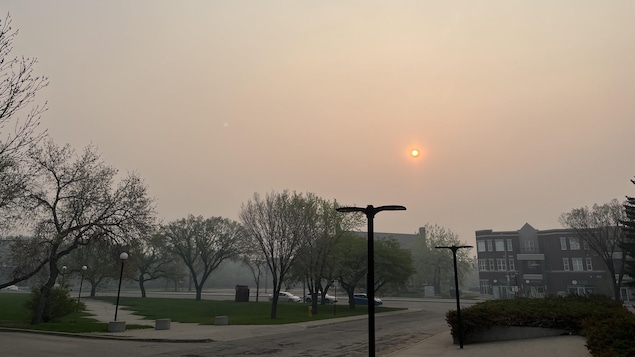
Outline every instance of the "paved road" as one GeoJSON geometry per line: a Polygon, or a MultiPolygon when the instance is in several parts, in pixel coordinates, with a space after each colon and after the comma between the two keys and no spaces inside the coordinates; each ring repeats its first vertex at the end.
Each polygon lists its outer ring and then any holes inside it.
{"type": "MultiPolygon", "coordinates": [[[[240,356],[248,355],[263,356],[368,356],[368,340],[367,319],[341,322],[308,328],[301,331],[227,341],[220,341],[201,343],[184,343],[142,342],[80,338],[6,332],[0,333],[0,344],[3,348],[2,355],[13,356],[72,356],[89,355],[98,357],[122,355],[127,356],[240,356]]],[[[448,328],[444,318],[445,312],[454,305],[450,302],[429,302],[404,299],[392,301],[387,301],[385,305],[409,307],[420,310],[397,315],[376,315],[376,350],[378,356],[384,356],[392,352],[417,343],[448,328]]]]}

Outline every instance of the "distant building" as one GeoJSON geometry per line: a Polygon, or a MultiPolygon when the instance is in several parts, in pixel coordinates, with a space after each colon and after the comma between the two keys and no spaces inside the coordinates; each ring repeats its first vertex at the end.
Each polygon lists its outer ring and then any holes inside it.
{"type": "MultiPolygon", "coordinates": [[[[496,298],[530,297],[541,297],[545,295],[564,295],[569,293],[586,294],[594,293],[612,295],[611,277],[602,259],[571,229],[538,230],[526,223],[519,231],[502,231],[484,230],[476,231],[476,237],[480,292],[496,298]]],[[[635,300],[633,288],[622,287],[622,299],[626,301],[635,300]]]]}
{"type": "MultiPolygon", "coordinates": [[[[388,239],[395,239],[398,243],[401,249],[411,251],[416,245],[417,241],[421,239],[421,237],[425,237],[425,227],[420,227],[418,233],[411,234],[401,233],[395,233],[373,232],[375,240],[388,239]]],[[[355,232],[360,236],[367,238],[369,232],[355,232]]]]}

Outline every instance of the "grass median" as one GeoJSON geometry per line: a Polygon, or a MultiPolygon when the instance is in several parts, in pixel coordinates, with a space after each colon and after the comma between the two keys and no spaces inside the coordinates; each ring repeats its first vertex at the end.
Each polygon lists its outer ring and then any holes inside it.
{"type": "MultiPolygon", "coordinates": [[[[214,324],[214,316],[228,316],[229,325],[259,325],[286,324],[367,314],[367,306],[358,305],[355,310],[350,310],[347,305],[318,305],[318,313],[309,317],[308,309],[310,305],[300,303],[278,302],[277,319],[270,319],[271,302],[267,301],[253,302],[242,302],[210,300],[201,300],[170,298],[148,298],[126,297],[120,299],[120,306],[150,320],[168,318],[175,322],[209,324],[214,324]]],[[[376,313],[401,310],[403,309],[377,306],[376,313]]],[[[99,297],[98,299],[115,303],[115,297],[99,297]]]]}
{"type": "MultiPolygon", "coordinates": [[[[270,319],[271,302],[267,301],[255,302],[244,302],[164,298],[121,297],[119,303],[120,309],[126,309],[149,320],[162,319],[170,319],[175,322],[206,324],[214,324],[215,316],[228,316],[229,325],[259,325],[286,324],[367,314],[367,306],[357,306],[355,310],[350,310],[347,305],[321,305],[317,308],[319,313],[310,317],[308,313],[309,305],[300,303],[278,303],[277,319],[270,319]]],[[[65,317],[59,322],[30,325],[30,314],[24,305],[30,294],[22,293],[0,293],[0,327],[16,328],[74,333],[103,332],[108,332],[108,324],[94,320],[88,312],[77,312],[65,317]]],[[[376,313],[400,310],[403,309],[377,306],[376,313]]],[[[94,299],[115,303],[115,297],[98,297],[94,299]]],[[[149,326],[127,325],[126,329],[144,328],[149,326]]]]}

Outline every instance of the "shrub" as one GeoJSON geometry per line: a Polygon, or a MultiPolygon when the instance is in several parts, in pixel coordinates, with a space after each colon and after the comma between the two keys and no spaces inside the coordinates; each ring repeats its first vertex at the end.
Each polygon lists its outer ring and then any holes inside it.
{"type": "Polygon", "coordinates": [[[584,328],[588,348],[594,356],[605,357],[626,357],[635,356],[635,344],[631,341],[635,335],[635,316],[629,313],[623,315],[600,319],[594,318],[587,318],[583,320],[582,324],[584,328]]]}
{"type": "MultiPolygon", "coordinates": [[[[42,318],[42,322],[58,322],[61,318],[79,310],[84,310],[86,306],[82,303],[78,303],[75,299],[70,297],[68,287],[53,287],[46,302],[42,318]]],[[[34,315],[41,293],[41,287],[34,287],[29,298],[25,304],[26,308],[34,315]]]]}
{"type": "MultiPolygon", "coordinates": [[[[478,331],[490,328],[494,326],[514,326],[537,327],[561,329],[573,334],[585,335],[587,340],[587,346],[594,356],[635,356],[635,347],[632,343],[632,338],[635,334],[635,316],[626,309],[621,303],[603,295],[569,295],[562,297],[551,296],[541,299],[524,298],[505,300],[491,300],[479,303],[461,310],[463,326],[463,335],[466,337],[478,331]]],[[[451,327],[452,336],[458,337],[458,322],[456,310],[451,310],[446,313],[446,320],[451,327]]]]}

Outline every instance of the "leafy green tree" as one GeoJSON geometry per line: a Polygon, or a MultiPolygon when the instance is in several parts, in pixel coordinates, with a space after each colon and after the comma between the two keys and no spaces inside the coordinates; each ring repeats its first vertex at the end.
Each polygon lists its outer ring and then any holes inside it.
{"type": "MultiPolygon", "coordinates": [[[[441,246],[464,245],[456,234],[450,230],[440,226],[427,224],[424,228],[424,234],[420,234],[417,242],[412,252],[413,261],[416,273],[415,272],[414,280],[417,286],[430,285],[435,287],[435,293],[440,293],[442,289],[441,284],[444,281],[452,281],[454,272],[453,267],[453,258],[449,251],[442,249],[437,249],[434,247],[441,246]]],[[[474,258],[470,257],[468,249],[461,249],[457,251],[457,266],[460,282],[474,267],[474,258]]]]}
{"type": "Polygon", "coordinates": [[[624,233],[620,223],[626,219],[624,208],[616,198],[610,202],[602,205],[594,204],[592,208],[586,206],[574,209],[561,215],[559,219],[562,226],[568,228],[573,229],[580,238],[589,245],[590,249],[597,253],[603,261],[611,277],[611,284],[613,289],[614,299],[620,299],[620,288],[624,276],[625,258],[625,254],[621,254],[620,248],[624,242],[624,233]],[[615,259],[616,256],[621,258],[615,259]]]}
{"type": "Polygon", "coordinates": [[[353,295],[356,289],[365,285],[368,259],[367,250],[367,239],[352,232],[345,232],[339,241],[336,247],[335,263],[337,270],[338,279],[342,287],[346,292],[348,296],[350,309],[355,309],[355,305],[353,295]]]}
{"type": "Polygon", "coordinates": [[[390,290],[398,290],[406,285],[410,280],[415,271],[412,258],[410,251],[402,249],[397,240],[389,238],[387,239],[380,239],[375,241],[375,280],[374,284],[376,292],[390,290]]]}
{"type": "MultiPolygon", "coordinates": [[[[624,273],[629,276],[635,278],[635,197],[627,196],[626,201],[623,206],[625,213],[625,219],[621,221],[624,239],[621,245],[622,250],[626,258],[624,268],[624,273]]],[[[628,283],[629,286],[635,286],[635,280],[633,280],[628,283]]],[[[635,184],[635,179],[630,181],[635,184]]]]}
{"type": "Polygon", "coordinates": [[[225,260],[238,258],[244,244],[244,232],[239,223],[220,217],[214,217],[205,219],[201,216],[190,215],[186,218],[174,221],[160,228],[160,234],[166,238],[175,254],[183,260],[189,271],[196,290],[196,300],[201,300],[203,287],[212,272],[220,266],[225,260]]]}

